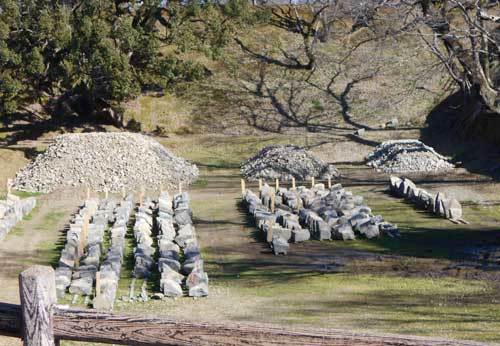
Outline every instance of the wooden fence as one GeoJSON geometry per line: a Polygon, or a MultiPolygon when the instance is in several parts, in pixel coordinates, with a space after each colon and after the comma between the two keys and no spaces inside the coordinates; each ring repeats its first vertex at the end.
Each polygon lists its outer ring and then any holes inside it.
{"type": "Polygon", "coordinates": [[[286,329],[253,324],[216,324],[178,321],[170,319],[119,315],[91,310],[82,310],[62,308],[56,305],[55,276],[52,267],[36,266],[26,270],[19,275],[21,305],[0,303],[0,335],[22,338],[25,345],[47,346],[58,345],[60,340],[70,340],[127,345],[332,345],[343,346],[352,345],[371,346],[376,345],[421,346],[425,345],[438,346],[475,346],[483,344],[473,342],[395,335],[378,335],[337,330],[314,330],[286,329]]]}

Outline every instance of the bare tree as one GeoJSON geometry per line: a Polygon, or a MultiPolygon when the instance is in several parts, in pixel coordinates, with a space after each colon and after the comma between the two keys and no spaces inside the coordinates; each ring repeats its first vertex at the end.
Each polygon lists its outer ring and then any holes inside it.
{"type": "Polygon", "coordinates": [[[500,47],[500,3],[496,0],[439,0],[435,1],[421,0],[416,3],[421,13],[417,19],[421,20],[429,30],[418,28],[418,33],[432,53],[436,56],[463,93],[467,101],[477,103],[470,118],[472,120],[484,111],[488,111],[500,114],[500,65],[499,61],[500,47]]]}

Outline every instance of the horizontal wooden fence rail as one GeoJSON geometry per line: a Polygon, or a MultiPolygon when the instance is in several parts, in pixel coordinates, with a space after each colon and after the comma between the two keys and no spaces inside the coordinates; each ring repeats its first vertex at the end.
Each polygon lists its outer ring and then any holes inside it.
{"type": "Polygon", "coordinates": [[[485,344],[473,342],[409,336],[361,333],[342,330],[306,329],[286,329],[253,324],[219,324],[178,321],[166,318],[157,318],[120,315],[92,310],[83,310],[63,308],[54,305],[45,310],[47,301],[51,301],[51,294],[47,295],[46,288],[52,288],[44,279],[53,280],[53,270],[47,267],[34,267],[20,274],[21,298],[22,305],[0,303],[0,335],[24,338],[24,345],[33,345],[48,346],[57,344],[59,340],[69,340],[127,345],[324,345],[345,346],[349,345],[372,346],[382,345],[407,346],[476,346],[485,344]],[[28,293],[33,295],[22,297],[28,293]],[[38,279],[32,279],[34,274],[38,279]],[[45,277],[39,278],[40,273],[45,277]],[[26,277],[32,278],[26,281],[26,277]]]}

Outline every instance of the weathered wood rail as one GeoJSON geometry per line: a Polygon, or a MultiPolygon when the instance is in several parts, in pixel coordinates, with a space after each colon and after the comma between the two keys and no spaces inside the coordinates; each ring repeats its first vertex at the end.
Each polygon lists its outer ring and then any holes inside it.
{"type": "Polygon", "coordinates": [[[324,345],[345,346],[349,345],[372,346],[384,345],[403,346],[477,346],[485,344],[473,342],[398,335],[379,335],[338,330],[288,329],[252,324],[216,324],[178,321],[166,318],[157,318],[120,315],[92,310],[82,310],[62,308],[55,305],[54,273],[52,268],[38,266],[29,269],[20,274],[20,283],[21,305],[0,303],[0,335],[23,338],[25,345],[49,346],[58,344],[58,340],[69,340],[127,345],[324,345]]]}

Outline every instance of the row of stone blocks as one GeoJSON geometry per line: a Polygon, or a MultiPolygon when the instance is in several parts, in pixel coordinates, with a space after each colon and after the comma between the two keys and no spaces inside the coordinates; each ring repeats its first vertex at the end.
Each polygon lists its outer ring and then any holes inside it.
{"type": "MultiPolygon", "coordinates": [[[[107,199],[100,201],[96,199],[88,199],[71,221],[66,236],[66,242],[61,254],[56,272],[56,286],[58,297],[62,297],[68,288],[71,294],[88,296],[92,294],[97,272],[99,268],[103,246],[104,234],[110,222],[114,222],[111,232],[111,244],[105,264],[99,271],[102,276],[101,282],[106,283],[109,278],[108,267],[112,267],[114,273],[119,272],[122,263],[126,224],[133,206],[132,197],[129,197],[117,205],[116,201],[107,199]],[[120,237],[124,239],[119,241],[120,237]]],[[[118,281],[116,275],[116,286],[118,281]]]]}
{"type": "Polygon", "coordinates": [[[36,204],[36,199],[33,197],[22,199],[15,195],[8,193],[5,200],[0,200],[0,240],[4,238],[12,229],[12,228],[35,208],[36,204]]]}
{"type": "Polygon", "coordinates": [[[158,214],[157,218],[158,234],[157,240],[159,253],[158,260],[158,268],[161,275],[160,286],[163,294],[168,297],[177,297],[183,295],[182,285],[185,284],[188,295],[194,297],[208,296],[208,276],[204,270],[204,264],[201,255],[195,229],[192,220],[192,212],[189,206],[189,196],[186,192],[175,195],[172,200],[167,192],[162,192],[158,201],[158,214]]]}
{"type": "Polygon", "coordinates": [[[119,279],[124,258],[125,242],[128,224],[134,205],[132,197],[131,196],[121,202],[114,212],[114,222],[110,232],[111,239],[109,248],[105,258],[100,267],[100,284],[98,288],[96,285],[96,295],[93,302],[94,309],[104,309],[109,310],[113,308],[118,287],[119,279]]]}
{"type": "Polygon", "coordinates": [[[442,192],[438,192],[437,194],[433,194],[421,188],[418,188],[410,179],[391,176],[390,179],[390,190],[395,196],[402,197],[418,206],[427,210],[435,214],[451,220],[461,220],[462,216],[462,207],[458,200],[448,197],[442,192]]]}
{"type": "Polygon", "coordinates": [[[299,215],[299,223],[310,230],[313,238],[320,240],[354,240],[357,234],[370,239],[386,234],[393,236],[398,236],[397,227],[385,221],[381,215],[374,215],[371,209],[366,204],[362,196],[356,195],[342,187],[342,184],[335,184],[328,189],[322,184],[317,184],[311,189],[301,186],[296,189],[279,189],[278,194],[278,200],[299,215]]]}
{"type": "MultiPolygon", "coordinates": [[[[260,198],[250,190],[246,189],[243,197],[249,213],[253,216],[257,227],[262,231],[265,238],[269,244],[275,255],[283,254],[287,254],[289,247],[289,241],[296,242],[306,241],[310,238],[310,234],[308,230],[303,228],[299,225],[297,216],[283,209],[276,209],[274,212],[261,201],[273,198],[264,192],[260,198]]],[[[262,188],[267,190],[267,187],[262,188]]]]}
{"type": "Polygon", "coordinates": [[[347,240],[355,239],[355,233],[371,238],[378,237],[382,234],[387,234],[392,237],[399,236],[396,226],[384,221],[381,215],[373,215],[371,209],[365,205],[362,197],[353,195],[350,191],[345,190],[340,184],[333,185],[330,189],[326,189],[324,184],[316,184],[311,190],[301,185],[296,189],[279,188],[277,192],[266,184],[262,188],[259,197],[249,190],[245,190],[244,199],[249,211],[254,217],[258,227],[266,233],[266,238],[276,254],[286,254],[289,240],[296,242],[307,240],[311,237],[320,240],[328,240],[332,239],[347,240]]]}

